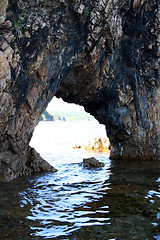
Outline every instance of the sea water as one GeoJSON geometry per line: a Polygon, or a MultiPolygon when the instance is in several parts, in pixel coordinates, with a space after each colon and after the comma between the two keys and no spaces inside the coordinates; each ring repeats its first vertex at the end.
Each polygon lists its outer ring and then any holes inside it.
{"type": "Polygon", "coordinates": [[[55,173],[47,173],[35,174],[29,177],[22,177],[14,180],[8,183],[0,183],[0,239],[6,239],[13,240],[21,239],[26,240],[53,239],[92,240],[115,239],[119,240],[124,239],[128,240],[133,239],[160,239],[160,161],[132,161],[110,160],[108,155],[104,153],[86,152],[83,148],[77,149],[73,149],[73,145],[83,145],[97,137],[106,137],[105,127],[99,124],[95,121],[86,121],[64,122],[60,121],[58,122],[42,122],[37,126],[30,144],[33,147],[51,164],[59,171],[55,173]],[[85,168],[80,164],[84,158],[92,156],[105,163],[105,167],[92,169],[85,168]]]}

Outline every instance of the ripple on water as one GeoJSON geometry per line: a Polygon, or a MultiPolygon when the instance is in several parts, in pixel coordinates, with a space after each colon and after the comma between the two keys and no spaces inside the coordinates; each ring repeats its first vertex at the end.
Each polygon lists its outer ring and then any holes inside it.
{"type": "Polygon", "coordinates": [[[106,169],[110,166],[106,164],[106,168],[100,170],[94,169],[82,169],[83,167],[76,164],[65,164],[63,168],[65,173],[65,177],[61,175],[64,173],[60,172],[55,175],[52,175],[52,178],[56,178],[56,182],[54,179],[51,179],[51,174],[48,174],[40,178],[33,180],[34,184],[32,189],[28,189],[28,192],[21,193],[21,198],[23,195],[23,199],[21,202],[21,206],[24,206],[27,202],[27,197],[33,198],[39,203],[32,207],[30,216],[27,216],[27,219],[34,222],[38,220],[43,227],[32,227],[32,230],[36,231],[33,235],[40,236],[44,236],[48,238],[56,237],[60,235],[67,235],[76,230],[84,226],[101,225],[108,224],[110,219],[108,216],[108,206],[105,206],[107,210],[103,209],[96,209],[94,210],[90,207],[85,206],[86,203],[98,201],[103,197],[103,193],[107,190],[108,186],[104,182],[109,179],[110,171],[106,169]]]}
{"type": "MultiPolygon", "coordinates": [[[[154,165],[150,164],[146,168],[146,163],[138,163],[139,169],[136,164],[131,162],[126,164],[112,161],[112,165],[107,165],[103,168],[98,170],[94,169],[85,169],[77,164],[65,164],[65,175],[63,175],[63,168],[58,173],[54,174],[50,173],[32,176],[28,179],[17,179],[11,183],[7,183],[4,187],[1,183],[0,202],[1,209],[0,214],[1,219],[0,224],[2,235],[7,239],[12,240],[17,238],[26,240],[35,239],[73,239],[81,240],[92,239],[125,239],[129,240],[136,239],[159,239],[160,227],[159,228],[160,214],[160,181],[159,174],[154,165]]],[[[107,164],[110,160],[102,158],[107,164]]]]}

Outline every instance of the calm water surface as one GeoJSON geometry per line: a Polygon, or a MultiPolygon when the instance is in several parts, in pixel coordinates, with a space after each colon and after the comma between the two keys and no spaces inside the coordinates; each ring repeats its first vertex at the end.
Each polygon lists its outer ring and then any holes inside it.
{"type": "Polygon", "coordinates": [[[74,240],[105,239],[115,239],[119,240],[124,239],[128,240],[133,239],[160,239],[160,163],[157,161],[117,161],[110,160],[108,156],[103,153],[96,154],[87,152],[81,149],[73,149],[72,146],[86,143],[96,137],[105,137],[105,129],[95,121],[91,122],[40,122],[34,133],[34,135],[30,144],[49,162],[59,170],[55,173],[45,173],[32,176],[26,179],[22,178],[17,179],[9,183],[0,183],[0,239],[7,240],[5,239],[14,240],[19,239],[27,240],[32,239],[36,240],[45,239],[70,239],[74,240]],[[105,162],[105,167],[97,169],[87,169],[79,165],[83,158],[94,156],[99,160],[105,162]]]}

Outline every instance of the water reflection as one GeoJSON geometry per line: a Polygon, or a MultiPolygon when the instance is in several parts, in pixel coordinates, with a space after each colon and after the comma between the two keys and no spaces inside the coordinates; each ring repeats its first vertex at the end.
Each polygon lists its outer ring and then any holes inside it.
{"type": "MultiPolygon", "coordinates": [[[[60,171],[55,174],[47,174],[35,179],[31,181],[34,187],[30,188],[26,191],[20,193],[22,198],[21,203],[21,207],[24,207],[27,201],[28,196],[30,196],[30,201],[37,201],[37,203],[31,210],[31,214],[26,218],[34,222],[38,219],[40,225],[32,227],[32,230],[37,231],[33,235],[49,237],[50,238],[57,237],[61,235],[67,235],[83,226],[102,225],[108,223],[109,219],[107,215],[109,211],[108,210],[108,205],[106,210],[103,205],[103,209],[99,208],[94,209],[93,207],[85,206],[88,203],[94,203],[98,202],[102,198],[104,193],[108,188],[109,183],[105,184],[105,180],[109,179],[110,173],[109,168],[110,164],[106,164],[106,167],[101,169],[93,169],[89,170],[84,168],[78,164],[64,164],[63,168],[63,172],[60,171]]],[[[108,163],[111,161],[107,158],[108,163]]]]}
{"type": "MultiPolygon", "coordinates": [[[[110,207],[111,225],[112,229],[116,229],[116,233],[119,238],[130,239],[152,239],[160,233],[159,219],[157,218],[157,214],[160,210],[160,202],[159,195],[160,191],[159,187],[159,183],[156,181],[159,176],[160,170],[160,162],[140,161],[112,161],[111,170],[112,174],[110,180],[111,184],[110,187],[112,188],[107,191],[107,199],[109,198],[113,200],[108,203],[110,207]],[[152,188],[155,194],[154,197],[155,197],[154,202],[149,200],[147,197],[151,190],[152,188]],[[122,232],[122,229],[126,229],[127,230],[122,232]],[[156,223],[156,226],[152,223],[156,223]]],[[[114,233],[112,237],[115,237],[114,233]]]]}
{"type": "Polygon", "coordinates": [[[100,160],[106,162],[106,167],[101,169],[86,169],[78,164],[64,164],[63,169],[55,174],[50,173],[32,176],[28,179],[17,179],[10,183],[0,183],[1,190],[0,195],[0,204],[1,208],[0,215],[0,228],[2,239],[59,239],[142,239],[160,239],[160,179],[159,175],[160,167],[160,162],[141,162],[111,161],[105,157],[100,157],[100,160]]]}

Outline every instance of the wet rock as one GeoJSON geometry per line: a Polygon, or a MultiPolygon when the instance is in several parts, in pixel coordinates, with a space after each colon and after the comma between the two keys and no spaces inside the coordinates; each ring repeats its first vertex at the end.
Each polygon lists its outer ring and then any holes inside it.
{"type": "Polygon", "coordinates": [[[97,160],[97,159],[93,157],[91,158],[87,158],[83,159],[83,166],[86,167],[90,168],[95,167],[99,168],[97,167],[103,167],[106,165],[104,163],[97,160]]]}
{"type": "Polygon", "coordinates": [[[30,154],[31,154],[29,158],[29,166],[32,170],[33,169],[34,172],[56,172],[57,170],[41,157],[40,154],[37,153],[34,148],[30,148],[30,154]]]}
{"type": "Polygon", "coordinates": [[[10,151],[1,152],[0,155],[0,167],[1,165],[0,172],[0,181],[10,181],[14,179],[19,176],[25,175],[29,176],[30,175],[34,172],[56,172],[57,170],[41,157],[33,148],[29,147],[27,152],[27,156],[21,153],[17,154],[18,153],[14,152],[13,153],[14,145],[12,149],[10,145],[10,151]]]}

